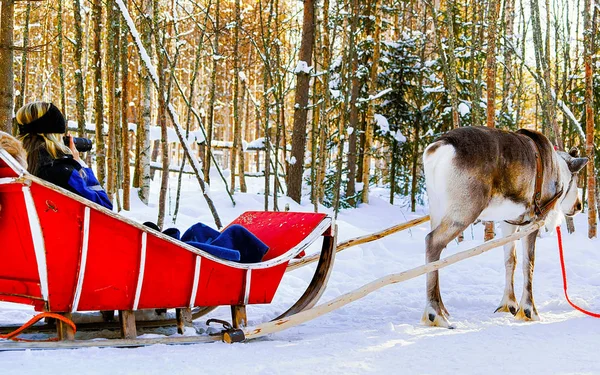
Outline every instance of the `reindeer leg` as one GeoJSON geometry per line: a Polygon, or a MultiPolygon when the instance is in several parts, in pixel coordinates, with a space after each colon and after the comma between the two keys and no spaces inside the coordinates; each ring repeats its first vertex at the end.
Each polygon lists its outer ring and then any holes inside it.
{"type": "MultiPolygon", "coordinates": [[[[505,287],[504,294],[499,306],[494,312],[509,312],[513,315],[517,314],[518,306],[514,292],[514,274],[516,266],[516,242],[511,242],[511,243],[504,245],[505,263],[505,287]]],[[[517,231],[518,227],[505,222],[501,222],[501,229],[504,237],[514,234],[517,231]]]]}
{"type": "Polygon", "coordinates": [[[516,319],[529,321],[532,320],[539,320],[539,316],[534,303],[532,287],[533,275],[534,270],[535,252],[536,240],[538,231],[535,231],[522,239],[523,253],[523,266],[524,284],[522,297],[519,305],[519,309],[516,315],[516,319]]]}
{"type": "MultiPolygon", "coordinates": [[[[439,285],[439,277],[438,270],[427,274],[426,288],[427,298],[427,302],[425,310],[421,320],[424,325],[452,328],[447,318],[449,315],[442,301],[439,285]]],[[[444,218],[439,226],[426,236],[426,261],[427,263],[439,260],[441,253],[448,243],[468,227],[469,223],[465,224],[461,222],[454,221],[448,218],[444,218]]]]}

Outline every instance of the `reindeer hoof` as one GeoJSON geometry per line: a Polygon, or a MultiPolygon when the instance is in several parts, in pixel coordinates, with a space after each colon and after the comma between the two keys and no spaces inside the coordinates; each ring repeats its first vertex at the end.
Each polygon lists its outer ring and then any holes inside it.
{"type": "Polygon", "coordinates": [[[530,307],[528,306],[529,307],[524,307],[519,309],[517,312],[515,316],[516,319],[526,321],[537,321],[539,320],[539,316],[535,308],[530,307]]]}
{"type": "Polygon", "coordinates": [[[504,305],[500,305],[494,312],[494,313],[501,312],[510,312],[514,317],[517,313],[518,308],[514,306],[504,305]]]}
{"type": "Polygon", "coordinates": [[[427,307],[422,317],[421,321],[424,325],[429,326],[448,328],[452,328],[446,317],[445,317],[443,313],[436,313],[431,307],[427,307]]]}

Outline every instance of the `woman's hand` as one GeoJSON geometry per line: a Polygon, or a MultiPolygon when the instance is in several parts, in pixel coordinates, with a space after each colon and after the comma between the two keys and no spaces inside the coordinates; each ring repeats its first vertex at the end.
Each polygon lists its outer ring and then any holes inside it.
{"type": "Polygon", "coordinates": [[[73,157],[74,160],[78,162],[82,162],[81,161],[78,150],[76,148],[74,144],[73,138],[71,135],[67,135],[69,138],[69,147],[72,153],[73,157]]]}

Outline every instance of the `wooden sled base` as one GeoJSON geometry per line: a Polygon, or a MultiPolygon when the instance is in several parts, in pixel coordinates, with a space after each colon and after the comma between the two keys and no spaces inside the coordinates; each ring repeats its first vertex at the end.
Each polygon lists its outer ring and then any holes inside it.
{"type": "MultiPolygon", "coordinates": [[[[112,330],[120,330],[121,326],[119,321],[108,321],[88,322],[78,322],[78,318],[83,314],[74,314],[73,319],[77,327],[77,331],[89,331],[112,330]]],[[[136,320],[136,326],[140,328],[156,328],[174,326],[177,324],[177,319],[158,319],[154,320],[136,320]]],[[[56,325],[52,323],[44,323],[46,324],[35,325],[28,329],[26,333],[47,333],[56,331],[56,325]]],[[[214,306],[212,307],[200,307],[192,310],[192,320],[196,320],[215,310],[218,307],[214,306]]],[[[6,334],[19,328],[19,325],[9,325],[5,326],[0,326],[0,334],[6,334]]]]}

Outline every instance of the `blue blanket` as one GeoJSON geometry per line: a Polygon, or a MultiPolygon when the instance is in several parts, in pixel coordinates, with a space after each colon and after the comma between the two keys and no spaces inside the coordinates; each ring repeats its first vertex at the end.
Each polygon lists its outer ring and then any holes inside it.
{"type": "MultiPolygon", "coordinates": [[[[180,231],[175,228],[166,229],[163,233],[197,248],[207,252],[221,259],[243,263],[253,263],[260,262],[268,250],[268,246],[261,241],[253,234],[241,225],[233,224],[221,232],[213,229],[201,223],[197,223],[185,231],[180,238],[180,231]]],[[[146,225],[158,230],[158,227],[152,223],[143,223],[146,225]]]]}

